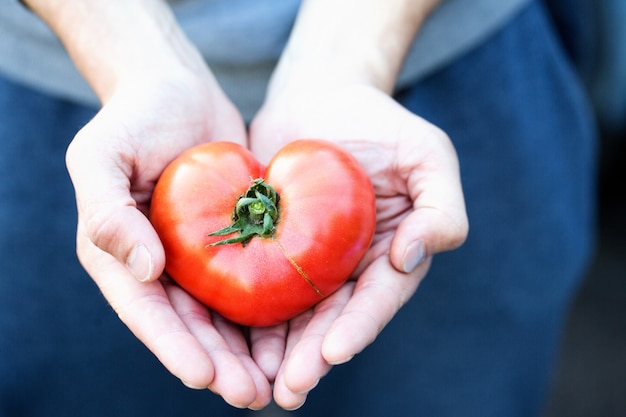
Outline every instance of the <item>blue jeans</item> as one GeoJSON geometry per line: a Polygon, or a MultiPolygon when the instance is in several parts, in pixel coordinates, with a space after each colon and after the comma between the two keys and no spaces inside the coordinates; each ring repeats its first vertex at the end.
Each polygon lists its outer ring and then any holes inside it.
{"type": "MultiPolygon", "coordinates": [[[[370,347],[348,364],[335,367],[310,395],[307,404],[293,416],[401,416],[527,417],[538,414],[545,396],[566,312],[585,268],[593,242],[595,144],[591,114],[577,80],[539,5],[533,4],[483,44],[397,96],[406,107],[444,129],[454,141],[459,155],[471,231],[467,242],[460,250],[436,256],[431,272],[411,300],[370,347]]],[[[95,110],[37,93],[0,77],[0,416],[242,416],[247,412],[230,408],[213,394],[185,389],[122,325],[76,260],[74,244],[76,217],[72,188],[64,167],[64,151],[72,135],[93,116],[95,110]]]]}

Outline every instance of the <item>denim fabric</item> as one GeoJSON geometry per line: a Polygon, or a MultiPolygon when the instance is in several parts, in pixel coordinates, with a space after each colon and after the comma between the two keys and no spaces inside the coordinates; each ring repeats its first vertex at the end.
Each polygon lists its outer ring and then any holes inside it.
{"type": "MultiPolygon", "coordinates": [[[[210,410],[224,402],[210,393],[189,390],[167,372],[154,357],[121,323],[77,261],[75,251],[76,210],[72,187],[64,166],[64,154],[67,145],[77,130],[93,116],[95,110],[81,107],[31,91],[0,77],[0,417],[32,416],[87,416],[92,417],[133,416],[206,416],[210,410]]],[[[224,406],[218,415],[238,414],[234,408],[224,406]]]]}
{"type": "Polygon", "coordinates": [[[512,25],[466,56],[398,97],[405,106],[445,130],[451,137],[459,154],[470,227],[469,239],[461,249],[435,257],[431,271],[414,296],[368,349],[349,363],[335,368],[315,389],[297,416],[401,416],[526,417],[538,415],[544,402],[566,312],[585,269],[593,246],[595,163],[595,129],[583,91],[539,4],[527,9],[512,25]]]}
{"type": "MultiPolygon", "coordinates": [[[[310,395],[307,404],[293,416],[349,416],[526,417],[538,414],[545,396],[566,310],[581,278],[593,241],[594,130],[582,91],[539,5],[533,5],[520,14],[508,27],[443,70],[397,96],[411,110],[443,128],[451,136],[459,154],[471,228],[468,241],[460,250],[436,256],[431,272],[415,295],[372,345],[350,363],[335,367],[310,395]]],[[[247,414],[226,405],[213,394],[185,389],[122,325],[76,260],[74,242],[76,216],[72,188],[64,168],[64,151],[72,136],[96,111],[49,97],[0,78],[0,361],[0,417],[8,416],[222,416],[247,414]]]]}

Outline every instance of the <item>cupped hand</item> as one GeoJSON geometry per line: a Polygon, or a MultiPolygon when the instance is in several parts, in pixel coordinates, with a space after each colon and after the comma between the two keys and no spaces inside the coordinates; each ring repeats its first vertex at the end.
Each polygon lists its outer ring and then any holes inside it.
{"type": "Polygon", "coordinates": [[[184,150],[198,143],[215,140],[228,140],[246,145],[246,131],[241,117],[219,88],[210,73],[199,75],[190,71],[169,72],[167,77],[158,76],[159,70],[138,80],[120,84],[95,117],[76,135],[67,152],[66,163],[75,188],[78,210],[77,252],[80,260],[120,318],[172,373],[190,387],[207,388],[223,396],[227,402],[238,407],[262,408],[271,400],[271,389],[263,373],[251,358],[244,331],[212,313],[162,275],[165,262],[163,248],[147,217],[152,191],[161,172],[168,163],[184,150]]]}
{"type": "MultiPolygon", "coordinates": [[[[307,394],[330,369],[332,365],[347,362],[372,342],[394,315],[413,294],[429,269],[431,258],[436,253],[457,248],[466,238],[468,227],[456,153],[448,137],[438,128],[406,110],[384,92],[364,84],[352,84],[327,86],[297,83],[297,87],[282,86],[270,92],[265,104],[251,125],[250,140],[251,150],[265,162],[284,144],[297,138],[322,138],[338,143],[357,158],[370,176],[377,198],[377,226],[373,244],[354,274],[354,279],[314,308],[292,320],[283,334],[284,342],[251,347],[255,357],[276,357],[267,350],[285,345],[284,359],[277,370],[260,365],[267,374],[275,375],[274,400],[285,409],[295,409],[304,403],[307,394]]],[[[255,329],[256,340],[265,340],[263,329],[255,329]]]]}

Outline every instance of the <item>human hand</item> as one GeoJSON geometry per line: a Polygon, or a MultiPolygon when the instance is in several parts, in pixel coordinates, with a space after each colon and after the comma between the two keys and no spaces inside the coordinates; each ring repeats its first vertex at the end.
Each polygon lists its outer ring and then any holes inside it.
{"type": "Polygon", "coordinates": [[[67,0],[60,2],[25,0],[26,4],[57,34],[78,69],[103,103],[102,109],[76,136],[67,151],[66,163],[75,188],[78,212],[77,251],[80,260],[121,319],[173,374],[192,387],[212,389],[231,404],[240,407],[261,408],[270,401],[271,391],[267,380],[251,358],[243,330],[213,314],[162,275],[165,261],[162,245],[146,216],[155,182],[166,165],[184,150],[198,143],[214,140],[229,140],[245,144],[247,140],[243,121],[221,90],[198,52],[185,36],[165,1],[129,2],[122,0],[67,0]]]}
{"type": "Polygon", "coordinates": [[[95,118],[76,135],[67,152],[67,165],[75,188],[79,217],[77,237],[77,250],[79,259],[120,318],[172,373],[191,387],[208,388],[224,397],[227,402],[238,407],[261,408],[271,399],[270,385],[249,356],[245,333],[240,328],[213,314],[162,275],[165,261],[162,246],[147,217],[152,191],[161,172],[169,162],[184,150],[198,143],[214,140],[229,140],[246,145],[245,126],[240,116],[221,91],[210,74],[171,69],[166,76],[157,71],[134,82],[122,83],[110,97],[95,118]]]}
{"type": "MultiPolygon", "coordinates": [[[[275,373],[274,400],[285,409],[297,408],[304,403],[307,394],[330,369],[332,365],[346,362],[372,342],[392,317],[413,294],[428,271],[432,255],[458,247],[465,239],[468,228],[456,154],[448,137],[439,129],[409,112],[380,90],[364,84],[306,83],[293,81],[271,91],[265,104],[252,124],[250,134],[251,148],[261,160],[267,161],[273,153],[287,142],[297,138],[323,138],[338,143],[357,158],[370,176],[377,199],[377,227],[373,244],[354,274],[353,278],[338,291],[312,309],[293,319],[283,329],[285,350],[283,362],[275,373]]],[[[268,369],[258,358],[260,368],[268,369]]]]}

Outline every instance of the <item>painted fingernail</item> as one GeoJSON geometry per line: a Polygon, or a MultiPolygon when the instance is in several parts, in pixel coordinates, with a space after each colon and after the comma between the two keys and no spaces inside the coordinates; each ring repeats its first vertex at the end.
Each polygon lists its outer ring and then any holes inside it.
{"type": "Polygon", "coordinates": [[[138,281],[143,282],[148,281],[152,274],[152,268],[153,268],[151,255],[148,250],[142,243],[136,246],[128,257],[126,263],[127,267],[131,273],[138,281]]]}
{"type": "Polygon", "coordinates": [[[405,273],[409,273],[413,271],[424,259],[425,255],[425,247],[423,241],[419,240],[408,245],[404,253],[402,260],[402,268],[405,273]]]}

